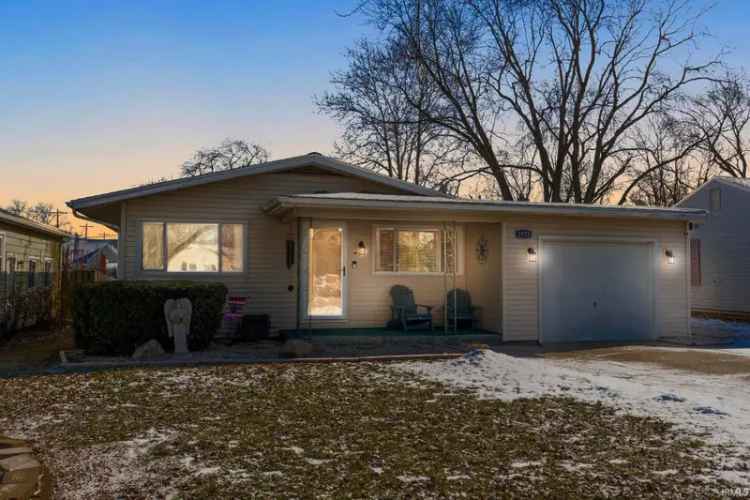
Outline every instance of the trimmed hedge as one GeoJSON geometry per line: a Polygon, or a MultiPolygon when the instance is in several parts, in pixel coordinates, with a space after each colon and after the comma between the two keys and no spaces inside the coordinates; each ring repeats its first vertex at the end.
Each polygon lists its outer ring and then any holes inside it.
{"type": "Polygon", "coordinates": [[[168,335],[163,308],[166,300],[186,297],[192,301],[191,329],[188,338],[189,350],[199,350],[207,347],[221,324],[221,319],[227,293],[227,287],[221,283],[205,283],[182,281],[111,281],[82,284],[73,290],[73,323],[76,345],[90,354],[130,356],[138,346],[154,338],[167,350],[173,350],[174,342],[168,335]]]}

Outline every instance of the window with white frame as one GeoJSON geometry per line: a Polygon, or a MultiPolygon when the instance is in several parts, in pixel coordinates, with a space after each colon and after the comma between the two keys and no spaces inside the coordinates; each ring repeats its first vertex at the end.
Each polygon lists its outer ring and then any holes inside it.
{"type": "Polygon", "coordinates": [[[228,273],[242,272],[244,267],[244,225],[238,224],[178,222],[143,222],[142,227],[142,240],[141,244],[142,256],[142,269],[146,271],[228,273]]]}
{"type": "Polygon", "coordinates": [[[462,256],[461,248],[462,234],[461,228],[449,229],[444,232],[442,228],[432,227],[377,227],[375,236],[376,242],[376,254],[375,271],[382,273],[397,273],[420,274],[452,273],[461,274],[462,270],[461,262],[462,256]]]}

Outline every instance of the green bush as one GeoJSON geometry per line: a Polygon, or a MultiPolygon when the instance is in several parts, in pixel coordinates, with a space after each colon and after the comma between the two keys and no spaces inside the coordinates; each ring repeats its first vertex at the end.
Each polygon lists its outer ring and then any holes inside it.
{"type": "Polygon", "coordinates": [[[218,283],[139,281],[112,281],[82,284],[73,290],[73,324],[77,346],[90,354],[131,356],[136,347],[154,338],[167,350],[174,350],[173,341],[168,335],[163,309],[166,300],[186,297],[192,302],[192,315],[188,346],[192,350],[206,349],[220,325],[227,289],[224,284],[218,283]]]}

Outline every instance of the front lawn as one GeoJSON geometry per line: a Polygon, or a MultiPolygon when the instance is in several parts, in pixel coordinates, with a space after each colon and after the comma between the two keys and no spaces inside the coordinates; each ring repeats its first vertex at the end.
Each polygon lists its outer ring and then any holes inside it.
{"type": "Polygon", "coordinates": [[[636,497],[702,497],[732,486],[716,478],[714,456],[722,451],[684,434],[658,419],[619,415],[609,407],[555,396],[511,401],[490,400],[388,369],[388,365],[335,363],[126,370],[62,376],[45,376],[0,380],[0,433],[30,438],[53,474],[57,498],[121,498],[374,497],[456,496],[481,497],[595,497],[605,495],[636,497]]]}

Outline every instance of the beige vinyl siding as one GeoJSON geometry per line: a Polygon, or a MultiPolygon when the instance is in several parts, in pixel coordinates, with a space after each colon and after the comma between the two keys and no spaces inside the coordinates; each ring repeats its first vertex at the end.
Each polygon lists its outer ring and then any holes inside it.
{"type": "Polygon", "coordinates": [[[465,243],[466,287],[471,295],[473,304],[480,307],[481,329],[500,333],[502,321],[501,287],[502,283],[502,227],[501,223],[489,224],[483,223],[479,224],[473,223],[466,226],[465,243]],[[476,252],[479,241],[483,236],[487,241],[487,259],[485,263],[480,263],[476,252]]]}
{"type": "Polygon", "coordinates": [[[503,238],[503,339],[507,341],[532,341],[538,339],[538,310],[539,282],[538,263],[529,263],[528,258],[528,247],[538,249],[539,238],[547,236],[565,236],[588,237],[596,239],[624,239],[653,240],[655,245],[654,306],[654,337],[684,335],[689,331],[688,291],[688,242],[685,234],[687,225],[683,222],[633,221],[556,217],[526,217],[522,218],[509,218],[504,221],[503,238]],[[514,237],[517,229],[528,229],[533,232],[532,239],[521,239],[514,237]],[[675,256],[675,264],[668,264],[664,254],[665,249],[671,249],[675,256]]]}
{"type": "Polygon", "coordinates": [[[28,230],[0,222],[0,236],[4,236],[4,247],[5,253],[2,271],[8,271],[7,266],[7,257],[14,257],[16,261],[24,263],[23,271],[27,271],[29,258],[38,260],[37,268],[38,272],[42,272],[44,268],[44,261],[51,258],[53,262],[53,270],[57,271],[59,261],[61,240],[49,236],[38,234],[28,230]]]}
{"type": "Polygon", "coordinates": [[[709,212],[705,222],[695,227],[690,237],[701,240],[701,278],[700,285],[691,287],[691,300],[693,309],[713,311],[750,313],[750,233],[750,190],[729,185],[724,182],[710,181],[708,185],[680,204],[681,207],[710,209],[710,193],[713,188],[720,188],[722,206],[719,212],[709,212]]]}
{"type": "Polygon", "coordinates": [[[270,313],[273,329],[296,328],[296,308],[298,288],[297,273],[298,258],[289,270],[286,265],[285,241],[297,239],[297,225],[294,219],[285,222],[264,213],[262,209],[271,199],[284,194],[347,191],[364,191],[386,193],[398,193],[395,189],[358,178],[337,175],[289,172],[289,173],[265,174],[214,183],[127,201],[125,212],[124,279],[188,279],[202,281],[222,281],[228,286],[230,295],[249,297],[246,313],[270,313]],[[139,242],[142,222],[147,220],[170,221],[242,223],[247,225],[245,248],[247,265],[244,272],[235,274],[204,274],[145,272],[141,270],[139,242]]]}
{"type": "MultiPolygon", "coordinates": [[[[44,273],[45,262],[52,261],[52,274],[58,274],[60,262],[61,239],[43,234],[39,234],[29,230],[0,222],[0,236],[3,240],[0,250],[2,254],[2,266],[0,273],[8,273],[8,258],[14,258],[16,262],[23,262],[22,272],[27,272],[29,268],[28,263],[30,259],[36,259],[36,273],[44,273]]],[[[9,285],[7,281],[0,276],[0,298],[6,293],[6,289],[9,285]]],[[[25,286],[26,280],[16,282],[25,286]]]]}

